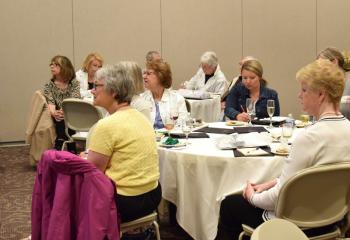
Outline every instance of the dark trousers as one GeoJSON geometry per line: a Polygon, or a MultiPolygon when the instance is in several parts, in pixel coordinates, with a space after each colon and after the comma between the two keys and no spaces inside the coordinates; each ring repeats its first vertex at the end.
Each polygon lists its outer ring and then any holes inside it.
{"type": "Polygon", "coordinates": [[[245,200],[241,194],[234,194],[226,197],[222,202],[220,208],[220,215],[216,240],[224,240],[228,239],[233,240],[238,239],[239,235],[243,230],[242,228],[242,224],[245,224],[255,228],[264,222],[262,218],[263,209],[257,208],[253,206],[246,200],[245,200]]]}
{"type": "MultiPolygon", "coordinates": [[[[216,240],[224,240],[229,239],[231,240],[238,239],[239,235],[243,230],[241,226],[243,223],[253,228],[257,227],[265,221],[262,218],[263,209],[257,208],[248,203],[241,194],[234,194],[236,195],[231,195],[225,198],[221,204],[220,209],[220,215],[216,240]]],[[[324,234],[335,229],[333,224],[327,226],[305,230],[304,229],[304,233],[309,237],[324,234]]]]}
{"type": "Polygon", "coordinates": [[[135,196],[127,196],[116,194],[116,200],[117,208],[121,218],[121,222],[128,222],[147,215],[150,214],[156,210],[160,202],[162,194],[161,187],[159,183],[155,189],[143,194],[135,196]]]}
{"type": "MultiPolygon", "coordinates": [[[[57,150],[61,150],[64,141],[68,140],[68,137],[66,136],[65,129],[65,124],[64,120],[60,121],[56,121],[53,117],[53,119],[55,126],[56,134],[55,145],[55,149],[57,150]]],[[[76,151],[75,144],[70,143],[67,145],[68,151],[75,153],[76,153],[76,151]]],[[[71,135],[75,134],[75,131],[68,129],[68,133],[71,135]]]]}

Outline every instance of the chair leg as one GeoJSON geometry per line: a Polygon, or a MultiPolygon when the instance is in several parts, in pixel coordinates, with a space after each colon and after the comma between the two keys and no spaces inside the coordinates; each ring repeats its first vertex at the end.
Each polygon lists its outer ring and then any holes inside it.
{"type": "Polygon", "coordinates": [[[161,240],[160,236],[159,227],[158,223],[155,221],[154,220],[152,224],[154,227],[156,232],[156,236],[157,240],[161,240]]]}

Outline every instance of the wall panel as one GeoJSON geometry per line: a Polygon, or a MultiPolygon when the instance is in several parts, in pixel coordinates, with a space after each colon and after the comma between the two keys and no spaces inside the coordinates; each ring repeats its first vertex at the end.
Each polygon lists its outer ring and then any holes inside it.
{"type": "Polygon", "coordinates": [[[72,14],[70,1],[38,0],[27,1],[23,0],[15,0],[11,1],[0,1],[0,21],[1,37],[0,54],[2,57],[0,60],[1,71],[0,72],[1,90],[0,99],[0,142],[14,141],[23,140],[25,133],[25,125],[31,98],[35,90],[42,88],[45,83],[49,81],[50,77],[49,64],[52,57],[57,54],[64,54],[71,58],[73,57],[72,44],[72,14]]]}
{"type": "Polygon", "coordinates": [[[150,50],[160,50],[161,46],[160,37],[160,0],[139,1],[135,0],[121,0],[115,1],[111,0],[95,1],[89,1],[88,3],[84,0],[74,0],[74,44],[76,63],[78,69],[88,53],[97,51],[101,53],[107,63],[115,63],[122,60],[130,60],[137,61],[143,68],[145,60],[145,54],[150,50]]]}
{"type": "Polygon", "coordinates": [[[242,50],[241,35],[242,30],[241,17],[241,0],[222,0],[224,1],[196,0],[191,1],[183,0],[175,1],[162,1],[162,33],[163,57],[171,64],[174,78],[174,86],[178,87],[180,83],[191,78],[195,74],[198,69],[200,56],[204,52],[211,49],[217,53],[221,67],[227,78],[232,78],[233,74],[237,74],[237,63],[241,57],[242,50]]]}
{"type": "Polygon", "coordinates": [[[263,1],[257,0],[243,0],[243,55],[252,55],[257,57],[262,62],[264,69],[264,76],[269,82],[270,87],[278,91],[281,104],[281,113],[284,115],[291,113],[298,115],[300,114],[300,107],[297,98],[299,88],[295,78],[296,71],[301,67],[314,59],[316,50],[316,9],[315,0],[311,1],[296,0],[294,1],[285,1],[267,0],[263,1]]]}
{"type": "Polygon", "coordinates": [[[329,46],[334,46],[341,50],[345,49],[350,50],[350,23],[349,19],[350,1],[346,0],[339,0],[335,1],[329,0],[317,0],[317,52],[329,46]]]}

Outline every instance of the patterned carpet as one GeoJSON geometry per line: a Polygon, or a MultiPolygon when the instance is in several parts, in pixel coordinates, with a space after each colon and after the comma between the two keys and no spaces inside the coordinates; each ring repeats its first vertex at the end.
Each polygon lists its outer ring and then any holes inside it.
{"type": "MultiPolygon", "coordinates": [[[[31,205],[31,197],[35,176],[35,169],[29,166],[28,157],[29,147],[0,147],[0,240],[17,240],[28,236],[31,231],[30,221],[31,205]]],[[[168,218],[166,217],[160,220],[160,224],[161,238],[164,240],[184,240],[191,239],[178,225],[169,223],[168,218]]]]}

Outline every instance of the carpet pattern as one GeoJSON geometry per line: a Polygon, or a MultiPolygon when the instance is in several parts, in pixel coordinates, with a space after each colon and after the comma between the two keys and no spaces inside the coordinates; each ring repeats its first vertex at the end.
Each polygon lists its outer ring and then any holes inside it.
{"type": "MultiPolygon", "coordinates": [[[[29,147],[25,146],[19,147],[0,147],[0,240],[16,240],[24,238],[30,235],[31,229],[30,215],[31,213],[31,200],[33,187],[36,173],[34,168],[29,165],[28,157],[29,153],[29,147]]],[[[188,240],[193,239],[175,223],[170,223],[167,217],[160,218],[160,233],[163,240],[188,240]]]]}

